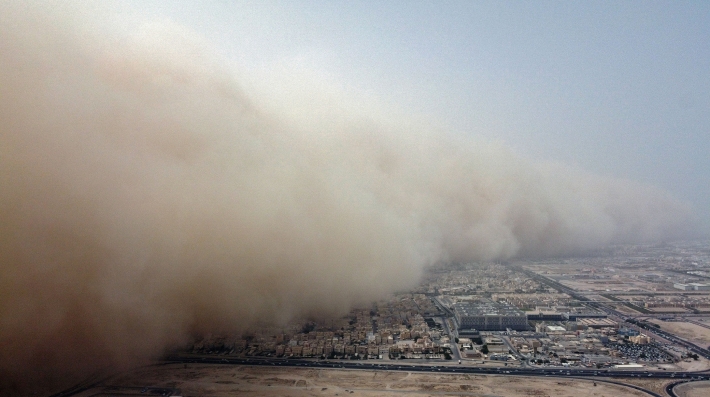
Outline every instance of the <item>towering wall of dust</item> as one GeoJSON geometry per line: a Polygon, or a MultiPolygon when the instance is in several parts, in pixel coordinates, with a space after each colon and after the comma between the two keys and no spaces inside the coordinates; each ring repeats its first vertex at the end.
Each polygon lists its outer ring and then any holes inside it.
{"type": "Polygon", "coordinates": [[[415,284],[425,266],[440,260],[477,260],[572,253],[614,242],[627,242],[672,237],[684,231],[689,208],[655,188],[527,162],[499,146],[423,132],[399,131],[364,122],[333,130],[302,128],[258,108],[239,90],[237,81],[185,33],[147,44],[129,40],[109,45],[96,33],[75,29],[63,17],[28,11],[4,3],[0,8],[0,388],[21,387],[23,381],[83,374],[101,364],[128,365],[184,341],[190,333],[240,329],[260,320],[283,321],[299,315],[342,313],[351,306],[415,284]]]}

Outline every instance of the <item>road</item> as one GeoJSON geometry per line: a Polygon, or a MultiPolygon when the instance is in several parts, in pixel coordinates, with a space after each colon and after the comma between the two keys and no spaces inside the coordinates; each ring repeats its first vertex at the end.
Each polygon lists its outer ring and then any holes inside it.
{"type": "MultiPolygon", "coordinates": [[[[682,372],[660,371],[653,372],[636,370],[604,370],[568,368],[524,368],[502,367],[476,367],[452,365],[419,365],[399,363],[383,363],[372,360],[364,361],[349,361],[261,358],[226,358],[199,356],[188,354],[166,357],[158,366],[172,363],[197,364],[230,365],[239,365],[273,367],[293,367],[335,369],[362,370],[396,371],[430,373],[470,374],[508,376],[526,376],[578,378],[613,383],[633,388],[655,396],[659,395],[649,391],[623,382],[621,378],[679,379],[679,383],[698,380],[710,380],[710,373],[706,371],[692,372],[686,371],[682,372]],[[618,382],[608,378],[619,378],[618,382]]],[[[80,385],[53,395],[50,397],[67,397],[75,395],[104,383],[108,377],[98,380],[88,380],[80,385]]],[[[175,395],[178,389],[160,389],[161,392],[170,391],[170,395],[175,395]]],[[[158,388],[146,387],[152,392],[158,391],[158,388]]]]}
{"type": "Polygon", "coordinates": [[[461,360],[461,356],[458,348],[458,344],[456,342],[456,338],[455,334],[451,332],[450,327],[449,329],[447,318],[441,317],[442,322],[445,333],[449,335],[452,357],[455,360],[461,360]]]}
{"type": "Polygon", "coordinates": [[[575,377],[620,377],[624,378],[635,377],[654,378],[710,380],[710,373],[706,371],[693,372],[687,371],[663,371],[598,369],[578,368],[556,368],[480,367],[449,365],[425,365],[398,363],[381,363],[374,360],[356,361],[291,359],[274,359],[199,357],[188,355],[177,355],[165,358],[167,362],[213,364],[251,365],[260,366],[286,366],[320,368],[360,369],[396,371],[458,373],[508,375],[575,377]]]}
{"type": "MultiPolygon", "coordinates": [[[[469,374],[509,376],[563,377],[577,379],[593,380],[599,382],[610,383],[632,388],[655,397],[663,396],[638,386],[624,382],[623,378],[674,379],[681,379],[677,382],[672,385],[693,381],[710,380],[710,373],[704,372],[670,372],[663,371],[655,372],[632,370],[600,370],[567,368],[563,369],[555,368],[543,368],[539,369],[499,367],[495,368],[459,366],[455,365],[423,365],[401,364],[386,364],[366,362],[352,362],[321,360],[314,361],[294,359],[272,359],[202,358],[180,356],[167,358],[167,362],[232,365],[240,365],[286,367],[299,367],[333,369],[394,371],[432,373],[469,374]]],[[[666,390],[670,396],[674,397],[672,386],[666,390]]]]}
{"type": "MultiPolygon", "coordinates": [[[[650,333],[652,337],[668,341],[682,346],[694,353],[707,359],[710,359],[710,350],[706,349],[691,342],[657,328],[649,326],[645,323],[641,322],[636,319],[637,315],[627,315],[616,310],[599,301],[592,301],[572,289],[546,277],[537,274],[531,271],[520,268],[516,268],[516,270],[541,283],[555,289],[560,292],[567,294],[573,298],[585,303],[590,307],[602,311],[606,313],[621,324],[626,324],[631,328],[643,328],[645,333],[650,333]]],[[[647,314],[641,314],[641,316],[650,316],[647,314]]]]}
{"type": "Polygon", "coordinates": [[[444,313],[444,316],[438,317],[442,322],[444,331],[449,337],[451,342],[450,343],[453,347],[451,348],[452,354],[452,359],[459,361],[462,359],[456,341],[458,335],[456,330],[451,330],[448,324],[448,318],[454,318],[453,312],[440,301],[439,301],[438,297],[433,297],[433,301],[438,308],[444,313]]]}
{"type": "Polygon", "coordinates": [[[692,382],[687,380],[683,380],[682,381],[674,382],[669,384],[665,387],[665,391],[669,397],[680,397],[675,393],[674,388],[677,386],[685,383],[692,382]]]}

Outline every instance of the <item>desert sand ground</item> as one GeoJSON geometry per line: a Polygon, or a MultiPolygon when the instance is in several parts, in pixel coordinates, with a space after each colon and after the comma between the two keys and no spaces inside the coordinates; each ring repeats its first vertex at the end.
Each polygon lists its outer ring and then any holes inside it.
{"type": "Polygon", "coordinates": [[[673,391],[680,397],[706,397],[710,395],[710,381],[702,381],[700,382],[693,382],[679,385],[675,387],[673,391]]]}
{"type": "Polygon", "coordinates": [[[151,395],[150,390],[141,394],[142,387],[163,387],[180,389],[184,397],[220,396],[290,396],[295,397],[320,396],[340,396],[393,397],[414,396],[418,397],[435,396],[540,396],[573,397],[612,396],[646,396],[649,395],[623,386],[585,380],[539,377],[488,376],[468,375],[445,375],[399,372],[315,369],[204,365],[192,364],[186,366],[174,364],[165,366],[145,368],[107,380],[103,385],[81,393],[78,397],[106,397],[116,395],[151,395]],[[105,386],[121,386],[122,388],[109,389],[105,386]]]}
{"type": "Polygon", "coordinates": [[[656,324],[660,325],[661,329],[668,331],[690,341],[705,347],[706,345],[710,344],[710,329],[695,324],[684,322],[667,322],[655,319],[651,319],[650,321],[656,324]]]}
{"type": "Polygon", "coordinates": [[[688,313],[689,311],[688,309],[677,307],[660,307],[656,308],[648,308],[646,309],[652,312],[665,313],[688,313]]]}
{"type": "Polygon", "coordinates": [[[678,362],[674,365],[683,371],[704,371],[710,369],[710,361],[703,358],[698,359],[700,360],[693,360],[689,359],[678,362]]]}
{"type": "Polygon", "coordinates": [[[636,310],[634,310],[628,307],[623,304],[612,304],[614,305],[610,305],[616,310],[623,313],[632,314],[639,314],[641,313],[636,310]]]}

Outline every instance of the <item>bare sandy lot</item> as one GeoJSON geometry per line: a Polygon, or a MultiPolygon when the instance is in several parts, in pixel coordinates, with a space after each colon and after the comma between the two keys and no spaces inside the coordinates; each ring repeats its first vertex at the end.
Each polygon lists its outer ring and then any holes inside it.
{"type": "Polygon", "coordinates": [[[654,379],[632,378],[623,379],[623,383],[627,384],[634,385],[641,387],[646,390],[648,390],[664,396],[666,395],[665,390],[666,386],[671,383],[675,382],[675,379],[654,379]]]}
{"type": "Polygon", "coordinates": [[[689,310],[684,308],[678,307],[657,307],[653,308],[645,308],[648,310],[652,312],[669,313],[685,313],[689,312],[689,310]]]}
{"type": "Polygon", "coordinates": [[[701,381],[699,382],[692,382],[679,385],[675,387],[673,391],[680,397],[705,397],[710,395],[710,381],[701,381]]]}
{"type": "Polygon", "coordinates": [[[651,319],[650,321],[660,326],[664,330],[676,334],[682,338],[701,345],[701,346],[710,344],[710,329],[698,325],[685,322],[667,322],[655,319],[651,319]]]}
{"type": "Polygon", "coordinates": [[[400,372],[258,367],[205,365],[191,364],[186,367],[178,364],[146,368],[105,381],[102,385],[81,393],[79,397],[115,395],[121,386],[120,395],[151,395],[150,390],[141,394],[142,387],[180,388],[184,397],[211,396],[290,396],[295,397],[318,396],[364,396],[368,397],[411,396],[423,397],[428,396],[548,396],[563,397],[622,396],[647,396],[647,394],[623,386],[603,383],[584,380],[538,377],[527,377],[460,375],[442,375],[400,372]]]}
{"type": "Polygon", "coordinates": [[[610,305],[612,306],[617,310],[623,313],[640,314],[640,312],[636,310],[634,310],[622,304],[613,304],[615,305],[610,305]]]}

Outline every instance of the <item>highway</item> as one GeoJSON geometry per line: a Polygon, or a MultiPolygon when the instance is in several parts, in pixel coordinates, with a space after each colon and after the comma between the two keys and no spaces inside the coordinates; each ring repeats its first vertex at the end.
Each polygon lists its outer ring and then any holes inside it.
{"type": "MultiPolygon", "coordinates": [[[[592,308],[603,311],[614,318],[616,321],[629,324],[636,328],[640,327],[658,339],[662,339],[682,346],[694,353],[707,359],[710,359],[710,350],[704,348],[684,339],[655,327],[651,327],[644,323],[637,320],[634,316],[630,316],[613,309],[598,301],[592,301],[573,290],[555,281],[531,271],[520,268],[515,269],[531,278],[541,283],[549,286],[576,299],[585,303],[592,308]]],[[[639,316],[648,316],[646,313],[639,316]]]]}
{"type": "Polygon", "coordinates": [[[677,386],[681,384],[691,382],[687,380],[681,380],[683,381],[679,381],[668,384],[665,388],[665,391],[669,397],[680,397],[675,393],[674,388],[677,386]]]}
{"type": "MultiPolygon", "coordinates": [[[[400,363],[383,363],[372,360],[366,361],[349,361],[261,358],[224,358],[184,354],[166,357],[157,366],[176,363],[189,364],[230,365],[262,366],[267,367],[290,367],[336,369],[392,371],[431,373],[470,374],[504,376],[528,376],[577,378],[617,384],[633,388],[653,396],[661,397],[653,392],[624,382],[622,378],[679,379],[674,384],[691,381],[710,380],[710,375],[709,371],[697,372],[688,372],[625,370],[605,370],[566,368],[523,368],[501,367],[474,367],[462,365],[457,365],[449,361],[447,365],[419,365],[400,363]]],[[[93,378],[50,397],[70,397],[103,384],[113,375],[105,376],[101,379],[93,378]]],[[[178,389],[159,389],[169,395],[175,395],[178,389]]],[[[152,393],[159,388],[147,387],[152,393]]],[[[669,395],[674,396],[671,389],[669,395]]]]}
{"type": "MultiPolygon", "coordinates": [[[[455,316],[438,298],[432,299],[442,312],[443,331],[451,337],[453,361],[448,361],[443,365],[401,363],[397,361],[378,361],[374,360],[352,361],[272,358],[232,358],[213,356],[200,356],[188,354],[174,355],[164,359],[163,364],[169,363],[235,365],[287,367],[301,367],[331,369],[367,370],[489,375],[512,376],[562,377],[590,379],[627,386],[654,396],[658,394],[624,382],[624,378],[678,379],[665,389],[669,396],[675,396],[672,390],[675,385],[689,381],[710,380],[710,371],[657,371],[635,370],[595,369],[567,367],[478,367],[454,364],[461,358],[455,340],[457,330],[449,328],[447,319],[455,316]],[[615,381],[608,378],[620,380],[615,381]]],[[[689,350],[710,360],[710,351],[662,330],[649,326],[635,318],[620,312],[599,301],[592,301],[563,285],[545,277],[523,269],[517,269],[533,279],[569,295],[595,309],[603,311],[619,322],[625,322],[631,327],[640,327],[659,339],[663,339],[685,347],[689,350]]],[[[71,396],[94,386],[100,382],[85,382],[71,389],[54,395],[53,397],[71,396]]],[[[503,338],[509,349],[514,350],[507,339],[503,338]]]]}
{"type": "Polygon", "coordinates": [[[444,365],[417,365],[396,363],[392,364],[369,362],[356,362],[321,360],[283,359],[262,359],[230,358],[175,356],[166,358],[166,363],[237,365],[276,367],[293,367],[335,369],[362,370],[396,371],[430,373],[469,374],[504,376],[528,376],[582,379],[614,384],[629,387],[655,397],[664,397],[656,393],[638,386],[624,382],[623,378],[674,379],[679,379],[665,389],[669,396],[676,397],[671,388],[678,384],[693,381],[710,380],[710,375],[707,371],[703,372],[642,371],[638,370],[604,370],[563,368],[543,368],[539,369],[500,367],[480,367],[458,366],[454,364],[444,365]]]}
{"type": "Polygon", "coordinates": [[[476,367],[452,364],[442,365],[419,365],[399,363],[380,363],[373,360],[359,361],[316,360],[296,359],[266,359],[244,358],[195,357],[187,355],[166,357],[165,362],[211,364],[297,367],[375,370],[418,372],[463,373],[472,374],[542,376],[571,377],[613,377],[630,378],[635,377],[654,378],[710,380],[710,374],[706,372],[626,370],[574,368],[550,368],[488,367],[476,367]]]}

